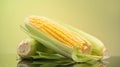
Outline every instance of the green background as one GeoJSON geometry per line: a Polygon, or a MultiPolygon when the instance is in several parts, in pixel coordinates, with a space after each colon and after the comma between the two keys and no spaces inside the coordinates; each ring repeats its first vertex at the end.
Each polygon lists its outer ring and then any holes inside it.
{"type": "Polygon", "coordinates": [[[27,16],[34,15],[38,15],[43,16],[56,20],[69,24],[82,30],[97,37],[98,38],[105,44],[108,50],[110,55],[114,56],[118,56],[120,55],[119,51],[120,51],[120,30],[120,0],[0,0],[0,54],[16,54],[17,45],[18,45],[21,40],[27,37],[27,35],[23,32],[21,30],[19,26],[23,24],[24,20],[27,16]]]}

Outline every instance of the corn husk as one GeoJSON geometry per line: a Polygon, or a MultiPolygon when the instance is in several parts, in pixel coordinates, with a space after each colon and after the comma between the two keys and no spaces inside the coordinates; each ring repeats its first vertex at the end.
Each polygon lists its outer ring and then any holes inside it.
{"type": "Polygon", "coordinates": [[[104,55],[106,49],[103,43],[98,39],[91,35],[77,29],[71,26],[67,25],[63,23],[57,23],[56,21],[56,24],[60,25],[60,26],[70,30],[71,31],[75,33],[79,36],[86,39],[87,41],[91,43],[92,47],[91,51],[90,49],[91,54],[86,54],[79,52],[78,51],[78,47],[76,46],[74,46],[74,49],[73,49],[69,47],[64,45],[65,44],[56,39],[50,36],[42,31],[39,30],[28,22],[27,20],[25,23],[25,26],[21,28],[25,31],[23,32],[25,32],[31,37],[41,43],[46,47],[49,49],[53,50],[54,51],[59,54],[60,54],[68,58],[70,58],[77,62],[84,62],[93,61],[97,61],[103,59],[104,55]]]}

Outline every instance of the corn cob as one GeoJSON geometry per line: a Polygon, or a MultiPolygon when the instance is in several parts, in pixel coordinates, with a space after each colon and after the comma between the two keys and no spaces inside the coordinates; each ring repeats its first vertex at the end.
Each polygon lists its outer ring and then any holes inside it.
{"type": "Polygon", "coordinates": [[[39,30],[45,33],[46,34],[47,34],[53,37],[59,41],[63,43],[65,43],[63,44],[69,47],[72,48],[75,46],[79,47],[79,51],[83,53],[90,53],[91,46],[89,42],[81,37],[77,35],[69,30],[62,27],[61,27],[50,20],[43,17],[34,16],[30,16],[32,17],[29,17],[27,21],[33,26],[37,28],[39,30]]]}
{"type": "Polygon", "coordinates": [[[31,59],[29,58],[35,59],[39,59],[43,58],[48,59],[56,59],[65,58],[59,54],[56,53],[56,52],[49,49],[47,49],[47,48],[37,41],[31,38],[27,38],[23,40],[22,40],[19,45],[17,49],[17,52],[21,59],[31,59]],[[50,56],[50,57],[49,58],[49,56],[50,56]]]}
{"type": "Polygon", "coordinates": [[[23,58],[29,58],[31,56],[36,54],[37,49],[38,45],[37,41],[36,41],[33,39],[26,39],[22,40],[18,46],[17,51],[18,55],[23,58]]]}
{"type": "Polygon", "coordinates": [[[61,55],[71,58],[77,62],[85,62],[91,60],[99,60],[102,58],[102,54],[104,54],[99,51],[104,48],[105,48],[103,44],[97,39],[90,35],[85,34],[87,33],[82,33],[82,32],[74,28],[69,26],[70,25],[66,25],[61,23],[56,23],[51,20],[44,17],[35,16],[31,16],[27,18],[25,22],[25,27],[26,28],[22,27],[25,32],[30,36],[41,43],[46,47],[49,48],[54,51],[61,54],[61,55]],[[99,45],[103,47],[101,47],[99,49],[99,45]],[[94,52],[98,52],[99,53],[94,53],[94,52]]]}

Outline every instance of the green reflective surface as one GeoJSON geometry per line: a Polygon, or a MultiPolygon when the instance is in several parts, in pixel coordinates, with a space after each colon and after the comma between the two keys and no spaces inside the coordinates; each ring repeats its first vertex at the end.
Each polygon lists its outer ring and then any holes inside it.
{"type": "Polygon", "coordinates": [[[118,56],[114,57],[116,56],[112,57],[110,57],[110,58],[104,61],[104,63],[100,62],[95,62],[94,64],[80,63],[75,63],[71,61],[67,61],[61,60],[63,61],[59,60],[39,60],[35,61],[27,60],[21,60],[23,61],[17,60],[17,57],[19,57],[15,54],[1,54],[0,57],[0,67],[120,67],[120,57],[118,56]]]}

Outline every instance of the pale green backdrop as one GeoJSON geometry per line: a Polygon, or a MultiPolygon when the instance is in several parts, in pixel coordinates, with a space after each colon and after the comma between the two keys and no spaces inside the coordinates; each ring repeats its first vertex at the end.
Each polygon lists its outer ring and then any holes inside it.
{"type": "Polygon", "coordinates": [[[49,18],[61,21],[76,27],[93,35],[100,39],[106,46],[108,50],[110,55],[116,56],[120,55],[120,45],[120,29],[120,0],[0,0],[0,54],[3,54],[16,53],[16,48],[19,42],[26,37],[27,37],[27,35],[23,33],[20,29],[19,25],[22,25],[26,17],[32,15],[36,15],[45,16],[49,18]]]}

